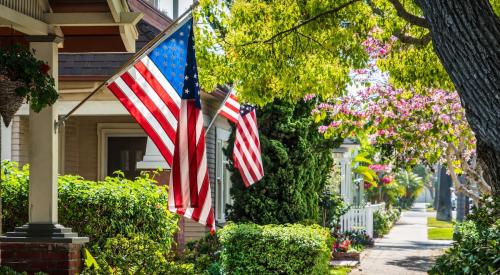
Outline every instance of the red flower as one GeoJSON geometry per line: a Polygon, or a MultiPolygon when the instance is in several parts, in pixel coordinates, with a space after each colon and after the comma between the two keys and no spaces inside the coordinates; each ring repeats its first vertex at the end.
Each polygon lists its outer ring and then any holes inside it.
{"type": "Polygon", "coordinates": [[[43,75],[47,75],[49,70],[50,70],[50,66],[48,64],[44,63],[42,63],[41,65],[40,63],[39,70],[43,75]]]}
{"type": "Polygon", "coordinates": [[[371,185],[370,183],[365,181],[364,184],[364,189],[368,189],[372,186],[371,185]]]}
{"type": "Polygon", "coordinates": [[[391,183],[392,182],[392,178],[388,176],[384,176],[382,179],[382,183],[387,184],[391,183]]]}

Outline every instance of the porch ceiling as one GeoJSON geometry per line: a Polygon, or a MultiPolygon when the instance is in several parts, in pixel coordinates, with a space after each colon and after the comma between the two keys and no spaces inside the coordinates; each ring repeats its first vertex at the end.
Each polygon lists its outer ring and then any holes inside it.
{"type": "Polygon", "coordinates": [[[141,12],[131,12],[125,0],[20,0],[16,1],[0,0],[0,40],[4,41],[0,45],[15,41],[25,45],[23,35],[43,35],[54,34],[64,37],[64,41],[60,46],[59,52],[74,53],[99,52],[135,52],[135,42],[138,36],[135,24],[143,17],[141,12]],[[5,38],[10,36],[10,40],[5,38]]]}

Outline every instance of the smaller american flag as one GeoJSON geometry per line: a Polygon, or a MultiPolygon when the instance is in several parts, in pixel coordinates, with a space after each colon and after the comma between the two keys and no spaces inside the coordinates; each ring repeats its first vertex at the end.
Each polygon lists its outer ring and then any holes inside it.
{"type": "Polygon", "coordinates": [[[255,107],[247,104],[241,105],[237,124],[237,129],[233,152],[234,167],[238,169],[245,184],[248,187],[261,179],[264,175],[261,154],[260,142],[259,138],[257,121],[255,107]]]}
{"type": "Polygon", "coordinates": [[[229,120],[236,124],[238,121],[239,116],[240,104],[234,90],[232,90],[229,96],[226,101],[225,101],[223,106],[220,110],[220,114],[229,120]]]}

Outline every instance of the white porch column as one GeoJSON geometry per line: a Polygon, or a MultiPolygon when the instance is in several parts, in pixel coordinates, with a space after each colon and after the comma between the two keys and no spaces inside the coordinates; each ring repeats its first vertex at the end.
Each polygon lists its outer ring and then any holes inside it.
{"type": "Polygon", "coordinates": [[[0,141],[1,139],[0,161],[7,160],[11,160],[11,156],[12,136],[12,123],[8,126],[10,127],[5,127],[4,123],[0,121],[0,128],[1,136],[0,141]]]}
{"type": "MultiPolygon", "coordinates": [[[[58,220],[57,188],[58,164],[58,137],[54,127],[54,123],[57,118],[57,103],[52,106],[44,108],[41,112],[37,113],[31,110],[29,116],[29,134],[30,150],[29,154],[30,164],[29,207],[29,222],[33,224],[57,224],[58,220]]],[[[35,51],[35,57],[40,60],[47,62],[51,69],[49,73],[54,77],[57,91],[58,75],[58,54],[57,41],[54,39],[47,39],[42,42],[31,42],[29,47],[35,51]]]]}

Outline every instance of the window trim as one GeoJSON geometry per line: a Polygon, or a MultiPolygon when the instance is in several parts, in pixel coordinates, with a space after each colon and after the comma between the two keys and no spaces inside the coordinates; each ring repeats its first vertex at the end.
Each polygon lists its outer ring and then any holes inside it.
{"type": "Polygon", "coordinates": [[[134,123],[97,123],[97,132],[98,140],[97,138],[98,148],[97,178],[99,180],[103,180],[107,176],[108,148],[108,137],[147,137],[147,135],[144,131],[138,124],[134,123]]]}
{"type": "MultiPolygon", "coordinates": [[[[219,209],[217,209],[218,203],[220,199],[220,192],[224,192],[222,197],[223,199],[230,193],[226,190],[219,190],[219,185],[222,186],[220,175],[223,171],[223,166],[221,167],[220,165],[225,165],[217,158],[220,158],[219,152],[220,148],[220,142],[227,142],[229,139],[231,133],[231,129],[216,127],[216,155],[215,168],[216,172],[215,179],[215,203],[214,207],[215,213],[215,218],[217,222],[222,224],[226,223],[225,206],[225,202],[220,200],[220,204],[223,210],[219,218],[219,209]]],[[[230,182],[230,177],[227,181],[230,182]]]]}

